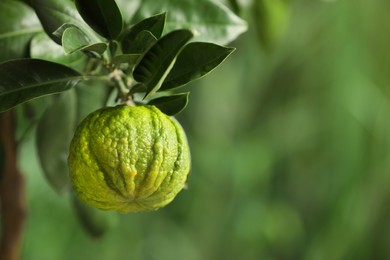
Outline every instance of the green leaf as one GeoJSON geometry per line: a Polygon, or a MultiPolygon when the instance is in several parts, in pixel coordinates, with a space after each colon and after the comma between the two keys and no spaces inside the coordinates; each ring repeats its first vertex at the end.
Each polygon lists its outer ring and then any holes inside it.
{"type": "Polygon", "coordinates": [[[127,41],[127,43],[123,45],[122,43],[122,49],[123,53],[134,54],[141,54],[145,52],[148,49],[155,43],[157,42],[157,38],[149,31],[144,30],[138,33],[134,40],[130,41],[127,41]]]}
{"type": "Polygon", "coordinates": [[[82,202],[77,198],[75,194],[72,193],[72,204],[78,219],[80,223],[86,232],[91,236],[95,238],[99,238],[103,236],[113,225],[116,216],[92,207],[82,202]]]}
{"type": "Polygon", "coordinates": [[[77,9],[84,20],[98,33],[104,37],[111,39],[115,39],[121,32],[123,28],[123,22],[122,15],[118,7],[118,6],[114,0],[76,0],[75,2],[77,9]]]}
{"type": "Polygon", "coordinates": [[[61,194],[69,190],[70,184],[67,161],[69,150],[69,146],[76,127],[76,97],[75,90],[72,89],[68,91],[54,96],[52,97],[52,103],[47,109],[39,121],[37,128],[37,148],[40,161],[45,177],[54,190],[61,194]]]}
{"type": "Polygon", "coordinates": [[[187,92],[188,93],[177,94],[169,96],[160,97],[152,100],[148,102],[149,105],[153,105],[157,107],[163,112],[168,115],[171,116],[175,115],[184,110],[188,103],[188,99],[189,93],[187,92]]]}
{"type": "Polygon", "coordinates": [[[61,92],[69,89],[78,83],[82,78],[80,74],[72,69],[60,64],[36,59],[20,59],[18,60],[12,60],[0,64],[0,112],[6,110],[31,99],[41,96],[61,92]]]}
{"type": "Polygon", "coordinates": [[[191,81],[199,78],[207,74],[225,60],[236,48],[225,47],[210,43],[197,42],[187,44],[180,53],[174,66],[168,75],[161,87],[160,90],[166,90],[176,88],[182,86],[191,81]]]}
{"type": "Polygon", "coordinates": [[[26,5],[20,2],[11,0],[2,0],[0,3],[0,51],[0,62],[12,59],[26,57],[28,52],[28,44],[30,40],[34,35],[43,30],[33,10],[26,5]]]}
{"type": "Polygon", "coordinates": [[[115,57],[111,60],[112,63],[117,65],[124,64],[128,64],[128,66],[129,68],[133,68],[138,62],[140,60],[141,56],[140,54],[123,54],[115,57]]]}
{"type": "Polygon", "coordinates": [[[91,43],[91,39],[87,38],[89,37],[79,29],[76,27],[70,27],[65,29],[61,37],[62,45],[64,48],[66,54],[69,54],[77,51],[81,49],[86,46],[90,45],[91,43]]]}
{"type": "Polygon", "coordinates": [[[62,47],[51,40],[45,33],[41,32],[32,38],[30,45],[30,55],[32,58],[41,59],[58,63],[63,64],[78,70],[81,71],[84,67],[87,57],[81,53],[76,53],[65,55],[64,51],[62,47]]]}
{"type": "Polygon", "coordinates": [[[198,41],[213,42],[224,45],[236,39],[239,35],[247,30],[247,23],[236,15],[225,6],[217,1],[203,0],[168,0],[164,1],[148,0],[144,0],[134,17],[132,22],[136,22],[161,12],[168,11],[165,26],[165,33],[179,28],[183,28],[191,30],[195,33],[194,41],[198,41]]]}
{"type": "Polygon", "coordinates": [[[120,48],[120,45],[118,41],[114,40],[113,40],[109,42],[109,47],[110,53],[112,56],[116,56],[118,54],[122,54],[122,51],[121,53],[119,46],[120,48]]]}
{"type": "Polygon", "coordinates": [[[161,37],[164,27],[166,14],[164,13],[161,14],[146,18],[133,26],[127,31],[124,34],[122,38],[122,49],[124,53],[134,53],[134,52],[130,50],[134,44],[134,41],[135,43],[137,37],[141,32],[146,31],[150,32],[156,39],[161,37]]]}
{"type": "Polygon", "coordinates": [[[67,54],[71,54],[77,51],[86,50],[95,52],[99,54],[103,54],[106,50],[107,48],[107,44],[105,43],[96,43],[92,44],[92,42],[90,38],[82,31],[76,27],[70,27],[66,29],[65,30],[62,35],[62,45],[64,49],[67,54]]]}
{"type": "Polygon", "coordinates": [[[166,35],[156,42],[145,54],[134,70],[133,75],[134,79],[139,82],[144,84],[147,92],[145,98],[149,97],[159,89],[163,81],[174,63],[176,57],[183,47],[194,35],[189,30],[176,30],[166,35]]]}
{"type": "Polygon", "coordinates": [[[97,43],[91,44],[87,46],[81,48],[80,50],[92,52],[99,53],[97,54],[102,54],[107,50],[107,46],[109,46],[105,43],[101,42],[102,43],[97,43]]]}
{"type": "Polygon", "coordinates": [[[65,30],[72,27],[77,28],[79,28],[75,25],[70,23],[65,23],[55,30],[52,34],[57,37],[57,38],[61,40],[61,44],[62,42],[62,37],[65,30]]]}
{"type": "Polygon", "coordinates": [[[32,0],[32,5],[45,31],[48,35],[53,40],[59,44],[61,44],[61,40],[58,36],[53,34],[56,31],[65,24],[70,24],[75,26],[81,29],[85,33],[95,42],[101,42],[101,40],[98,36],[83,20],[75,7],[73,2],[69,1],[47,0],[32,0]]]}

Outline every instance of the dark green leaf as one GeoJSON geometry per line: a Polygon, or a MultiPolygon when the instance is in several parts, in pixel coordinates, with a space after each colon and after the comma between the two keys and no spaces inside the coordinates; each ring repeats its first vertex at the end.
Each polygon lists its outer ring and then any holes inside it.
{"type": "Polygon", "coordinates": [[[149,31],[144,30],[138,33],[134,40],[126,42],[128,43],[124,45],[122,45],[122,49],[123,53],[134,54],[141,54],[145,52],[148,49],[155,43],[157,42],[157,38],[149,31]]]}
{"type": "Polygon", "coordinates": [[[76,105],[77,107],[75,90],[72,89],[68,91],[54,96],[52,97],[52,103],[47,109],[39,121],[37,128],[37,142],[38,154],[45,177],[54,190],[61,194],[69,190],[70,184],[67,162],[70,142],[73,136],[76,126],[76,105]]]}
{"type": "Polygon", "coordinates": [[[90,38],[82,31],[76,27],[70,27],[64,30],[62,37],[62,45],[64,49],[67,54],[71,54],[77,51],[84,50],[91,51],[95,52],[99,54],[103,54],[106,50],[107,48],[107,44],[105,43],[96,43],[92,44],[92,42],[90,38]]]}
{"type": "Polygon", "coordinates": [[[65,55],[64,51],[62,47],[51,40],[46,34],[42,32],[33,37],[31,41],[30,48],[30,55],[32,58],[41,59],[54,62],[60,63],[76,69],[80,71],[84,68],[85,63],[87,57],[81,53],[76,53],[65,55]]]}
{"type": "Polygon", "coordinates": [[[172,66],[176,57],[183,47],[194,35],[189,30],[176,30],[166,35],[156,42],[145,54],[135,69],[133,75],[135,80],[145,85],[147,92],[145,98],[156,92],[160,87],[172,66]]]}
{"type": "Polygon", "coordinates": [[[107,49],[107,44],[102,42],[101,43],[97,43],[91,44],[80,49],[84,51],[94,52],[99,54],[103,54],[107,49]]]}
{"type": "Polygon", "coordinates": [[[123,22],[122,15],[115,1],[113,0],[76,0],[75,3],[78,10],[80,14],[87,23],[98,33],[104,37],[111,39],[115,39],[121,32],[123,28],[123,22]]]}
{"type": "Polygon", "coordinates": [[[119,55],[113,58],[111,62],[117,65],[125,63],[131,68],[131,67],[135,66],[141,57],[141,55],[139,54],[122,54],[124,55],[119,55]]]}
{"type": "Polygon", "coordinates": [[[177,94],[169,96],[166,96],[154,99],[148,102],[149,105],[153,105],[159,108],[161,111],[170,116],[177,114],[183,110],[184,110],[188,103],[188,97],[189,93],[183,93],[181,94],[177,94]]]}
{"type": "Polygon", "coordinates": [[[2,0],[0,3],[0,53],[0,62],[12,59],[25,57],[27,56],[28,44],[30,40],[34,35],[43,30],[33,10],[24,4],[20,2],[9,0],[2,0]]]}
{"type": "Polygon", "coordinates": [[[6,62],[0,64],[0,111],[4,111],[28,100],[41,96],[61,92],[69,89],[78,83],[82,78],[80,74],[72,69],[60,64],[36,59],[22,59],[18,60],[13,60],[6,62]]]}
{"type": "Polygon", "coordinates": [[[217,1],[203,0],[170,0],[164,1],[148,0],[144,0],[133,18],[133,22],[137,22],[147,17],[166,11],[168,11],[165,26],[165,33],[176,29],[183,28],[188,29],[193,31],[195,35],[194,40],[198,41],[213,42],[224,45],[237,38],[239,35],[247,30],[247,23],[236,15],[225,6],[217,1]]]}
{"type": "Polygon", "coordinates": [[[110,229],[113,224],[114,218],[112,217],[116,216],[92,207],[82,202],[77,198],[75,194],[72,194],[72,204],[78,219],[80,223],[87,233],[91,236],[97,238],[101,237],[110,229]]]}
{"type": "Polygon", "coordinates": [[[156,15],[145,19],[136,24],[127,31],[122,38],[122,49],[124,53],[135,53],[131,51],[129,51],[136,40],[136,37],[143,31],[147,31],[151,33],[155,38],[160,38],[162,34],[164,27],[165,21],[165,17],[166,17],[165,13],[161,13],[163,14],[156,15]]]}
{"type": "Polygon", "coordinates": [[[69,1],[47,0],[32,0],[32,6],[36,12],[37,15],[43,26],[45,31],[53,40],[59,44],[61,44],[61,39],[57,36],[53,34],[58,29],[65,24],[71,24],[79,28],[91,38],[95,42],[101,42],[101,40],[96,34],[83,20],[77,11],[75,7],[73,2],[69,1]]]}
{"type": "Polygon", "coordinates": [[[207,74],[225,60],[234,50],[234,48],[225,47],[210,43],[197,42],[187,44],[180,53],[174,66],[168,75],[161,87],[160,90],[166,90],[179,87],[191,81],[199,78],[207,74]]]}

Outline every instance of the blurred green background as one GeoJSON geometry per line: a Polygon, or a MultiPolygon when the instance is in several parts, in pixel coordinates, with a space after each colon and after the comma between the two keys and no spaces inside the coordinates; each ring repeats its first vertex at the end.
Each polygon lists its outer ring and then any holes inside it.
{"type": "Polygon", "coordinates": [[[53,260],[83,259],[106,260],[134,259],[139,260],[270,259],[390,259],[390,102],[390,15],[390,1],[384,0],[294,0],[258,0],[256,7],[250,0],[226,1],[249,23],[249,31],[232,44],[238,49],[225,63],[210,75],[192,84],[189,107],[178,118],[187,132],[192,151],[192,169],[188,189],[181,192],[171,205],[156,212],[138,214],[118,215],[109,213],[111,230],[100,238],[91,238],[83,229],[73,213],[69,195],[57,195],[43,178],[36,155],[33,137],[21,149],[21,165],[27,181],[28,217],[24,239],[22,260],[53,260]]]}

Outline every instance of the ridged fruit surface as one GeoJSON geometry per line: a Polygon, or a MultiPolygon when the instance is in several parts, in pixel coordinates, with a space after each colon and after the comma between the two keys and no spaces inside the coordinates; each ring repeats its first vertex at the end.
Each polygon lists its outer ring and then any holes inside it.
{"type": "Polygon", "coordinates": [[[164,206],[171,202],[184,186],[190,169],[190,153],[184,130],[176,120],[166,115],[154,106],[135,106],[119,105],[119,106],[100,109],[87,116],[78,127],[71,143],[68,163],[73,186],[80,199],[91,205],[104,210],[115,210],[121,212],[138,212],[155,210],[164,206]]]}

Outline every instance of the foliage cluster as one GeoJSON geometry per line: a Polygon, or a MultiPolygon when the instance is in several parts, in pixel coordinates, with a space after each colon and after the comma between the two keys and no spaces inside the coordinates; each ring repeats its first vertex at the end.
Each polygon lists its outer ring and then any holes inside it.
{"type": "MultiPolygon", "coordinates": [[[[188,102],[188,92],[180,93],[174,92],[188,83],[204,76],[213,70],[233,52],[234,48],[224,47],[247,29],[246,22],[233,13],[224,4],[208,0],[131,1],[119,0],[27,0],[23,1],[5,0],[0,2],[0,50],[0,112],[15,109],[18,119],[18,135],[19,143],[36,126],[37,149],[42,168],[48,182],[59,193],[65,193],[70,191],[67,163],[69,144],[78,123],[88,114],[98,108],[123,103],[134,105],[150,104],[155,106],[168,115],[176,115],[185,108],[188,102]]],[[[75,208],[80,218],[90,232],[95,233],[94,220],[96,213],[91,209],[75,200],[75,208]]]]}

